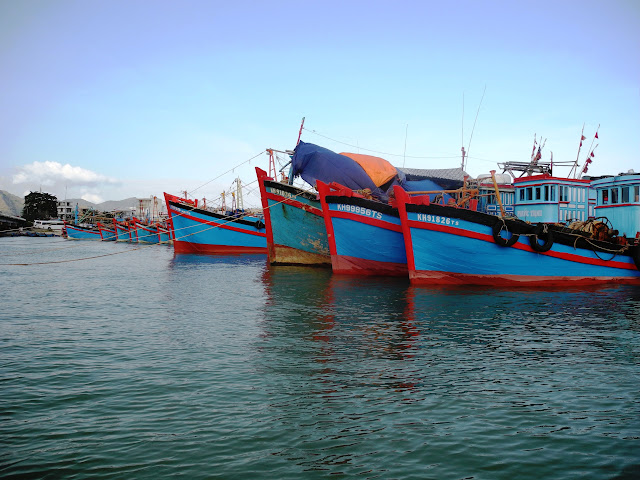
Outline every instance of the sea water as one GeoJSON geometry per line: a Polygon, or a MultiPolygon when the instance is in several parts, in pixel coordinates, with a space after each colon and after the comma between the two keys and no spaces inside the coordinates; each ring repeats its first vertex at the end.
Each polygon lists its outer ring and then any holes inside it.
{"type": "Polygon", "coordinates": [[[173,248],[41,238],[0,238],[0,478],[181,478],[260,479],[341,478],[386,479],[631,479],[640,477],[640,287],[612,287],[559,291],[412,287],[406,279],[340,277],[324,269],[268,266],[265,256],[212,256],[174,255],[173,248]]]}

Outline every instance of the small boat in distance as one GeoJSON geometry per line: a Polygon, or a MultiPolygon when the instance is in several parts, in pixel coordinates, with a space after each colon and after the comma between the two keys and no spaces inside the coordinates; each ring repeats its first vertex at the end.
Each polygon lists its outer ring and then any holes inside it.
{"type": "Polygon", "coordinates": [[[65,228],[68,239],[79,240],[93,240],[102,241],[102,236],[100,230],[96,228],[92,228],[76,225],[72,225],[65,222],[65,228]]]}
{"type": "Polygon", "coordinates": [[[113,221],[116,239],[117,242],[131,242],[132,238],[131,234],[128,220],[119,221],[114,218],[113,221]]]}

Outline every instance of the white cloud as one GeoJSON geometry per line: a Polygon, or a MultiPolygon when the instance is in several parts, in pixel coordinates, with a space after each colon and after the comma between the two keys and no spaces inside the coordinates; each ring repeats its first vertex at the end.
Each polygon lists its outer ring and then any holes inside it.
{"type": "Polygon", "coordinates": [[[98,195],[89,193],[86,193],[81,196],[82,199],[92,203],[97,204],[101,203],[105,200],[98,195]]]}
{"type": "Polygon", "coordinates": [[[50,161],[40,162],[35,161],[31,164],[20,167],[19,171],[13,177],[13,184],[29,183],[33,182],[48,186],[63,183],[69,185],[94,185],[102,183],[116,183],[116,180],[84,168],[50,161]]]}

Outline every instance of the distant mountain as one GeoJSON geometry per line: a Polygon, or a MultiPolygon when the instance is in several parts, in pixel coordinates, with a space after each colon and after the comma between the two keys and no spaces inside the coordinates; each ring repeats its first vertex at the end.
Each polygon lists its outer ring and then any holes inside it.
{"type": "Polygon", "coordinates": [[[8,192],[0,189],[0,212],[13,216],[21,216],[24,205],[24,198],[19,197],[8,192]]]}
{"type": "Polygon", "coordinates": [[[66,201],[71,203],[74,208],[77,203],[80,208],[91,208],[99,212],[109,212],[115,210],[128,210],[139,207],[139,199],[135,197],[131,197],[126,199],[115,201],[111,200],[96,204],[82,199],[75,198],[67,199],[66,201]]]}
{"type": "MultiPolygon", "coordinates": [[[[99,212],[108,212],[116,210],[124,211],[128,211],[133,208],[138,209],[139,205],[139,199],[135,197],[131,197],[125,199],[116,201],[112,200],[96,204],[80,198],[70,198],[65,200],[74,208],[77,203],[80,208],[92,208],[99,212]]],[[[0,190],[0,212],[12,216],[21,216],[24,205],[24,198],[19,197],[4,190],[0,190]]],[[[58,198],[59,201],[63,201],[63,199],[58,198]]]]}

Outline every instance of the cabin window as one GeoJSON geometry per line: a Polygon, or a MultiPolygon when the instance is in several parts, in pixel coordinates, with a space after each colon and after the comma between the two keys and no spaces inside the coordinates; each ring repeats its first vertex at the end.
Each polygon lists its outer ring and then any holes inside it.
{"type": "Polygon", "coordinates": [[[609,202],[609,196],[608,192],[610,192],[606,189],[603,189],[601,192],[601,204],[604,205],[608,204],[609,202]]]}
{"type": "Polygon", "coordinates": [[[622,203],[629,203],[629,187],[622,187],[622,203]]]}
{"type": "Polygon", "coordinates": [[[567,199],[568,194],[567,189],[568,191],[568,187],[563,186],[559,186],[559,201],[562,202],[568,201],[568,197],[567,199]]]}
{"type": "Polygon", "coordinates": [[[549,201],[549,187],[550,186],[546,185],[544,187],[544,201],[549,201]]]}
{"type": "Polygon", "coordinates": [[[634,202],[636,203],[640,202],[640,186],[634,186],[634,202]]]}
{"type": "Polygon", "coordinates": [[[619,203],[618,192],[618,188],[612,188],[611,191],[611,204],[615,204],[619,203]]]}
{"type": "Polygon", "coordinates": [[[524,201],[525,199],[525,191],[524,189],[520,189],[520,201],[524,201]]]}
{"type": "Polygon", "coordinates": [[[551,186],[550,193],[550,201],[555,202],[555,196],[556,188],[555,186],[551,186]]]}
{"type": "Polygon", "coordinates": [[[533,199],[532,196],[532,187],[527,187],[526,190],[526,199],[527,201],[531,201],[533,199]]]}
{"type": "Polygon", "coordinates": [[[536,187],[535,190],[535,200],[540,200],[541,198],[541,189],[540,187],[536,187]]]}

